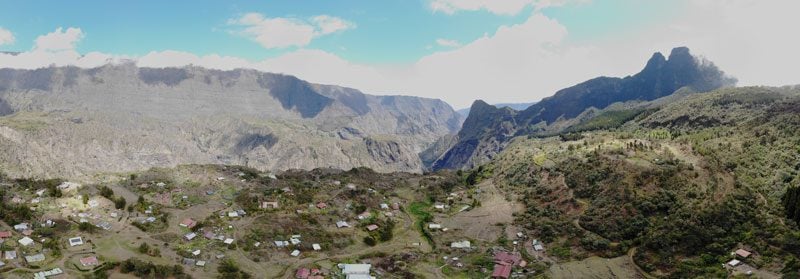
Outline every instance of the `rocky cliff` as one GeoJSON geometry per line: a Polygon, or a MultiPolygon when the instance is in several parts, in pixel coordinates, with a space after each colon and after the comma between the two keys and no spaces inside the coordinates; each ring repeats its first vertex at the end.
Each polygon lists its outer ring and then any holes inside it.
{"type": "Polygon", "coordinates": [[[440,100],[400,96],[371,96],[354,89],[309,83],[295,77],[248,70],[220,71],[194,67],[176,68],[139,68],[131,63],[88,69],[69,67],[53,67],[34,70],[0,69],[0,165],[6,173],[17,176],[80,176],[102,171],[132,171],[150,167],[192,163],[241,164],[265,170],[308,169],[319,167],[351,168],[364,166],[380,171],[423,171],[423,165],[418,155],[442,136],[457,132],[461,121],[460,116],[448,105],[440,100]]]}

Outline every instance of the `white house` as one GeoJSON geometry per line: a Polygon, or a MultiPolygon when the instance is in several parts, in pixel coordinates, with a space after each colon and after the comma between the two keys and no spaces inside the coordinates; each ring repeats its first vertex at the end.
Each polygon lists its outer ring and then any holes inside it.
{"type": "Polygon", "coordinates": [[[82,245],[84,244],[84,243],[81,237],[75,237],[68,239],[68,241],[71,247],[82,245]]]}
{"type": "Polygon", "coordinates": [[[342,274],[346,275],[346,279],[367,279],[371,278],[369,274],[370,274],[371,264],[340,264],[338,265],[342,270],[342,274]]]}
{"type": "Polygon", "coordinates": [[[192,232],[193,233],[189,233],[185,235],[184,236],[185,239],[190,241],[196,237],[197,235],[196,233],[192,232]]]}
{"type": "Polygon", "coordinates": [[[428,224],[429,229],[440,229],[442,228],[441,224],[430,223],[429,226],[428,224]]]}
{"type": "Polygon", "coordinates": [[[348,223],[344,221],[338,221],[336,224],[337,228],[339,228],[350,227],[348,223]]]}
{"type": "Polygon", "coordinates": [[[296,257],[298,257],[300,255],[300,251],[299,250],[295,250],[291,252],[291,256],[296,257]]]}
{"type": "Polygon", "coordinates": [[[18,240],[18,244],[19,243],[23,246],[28,246],[34,243],[34,240],[28,237],[23,237],[22,239],[18,240]]]}
{"type": "Polygon", "coordinates": [[[451,248],[463,248],[461,249],[471,248],[471,244],[470,241],[466,240],[462,241],[454,242],[451,243],[451,248]]]}
{"type": "Polygon", "coordinates": [[[317,251],[321,250],[321,248],[320,244],[315,243],[313,244],[312,245],[313,250],[317,251]]]}

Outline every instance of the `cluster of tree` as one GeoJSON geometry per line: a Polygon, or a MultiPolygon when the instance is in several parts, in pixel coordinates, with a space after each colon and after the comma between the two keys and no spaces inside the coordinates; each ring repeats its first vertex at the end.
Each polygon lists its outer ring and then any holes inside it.
{"type": "Polygon", "coordinates": [[[800,224],[800,187],[796,186],[791,186],[787,188],[785,193],[782,198],[782,201],[786,217],[800,224]]]}
{"type": "Polygon", "coordinates": [[[117,209],[124,209],[127,204],[127,202],[123,196],[115,197],[115,194],[113,190],[107,186],[104,185],[99,188],[100,192],[100,195],[114,202],[116,210],[117,209]]]}
{"type": "Polygon", "coordinates": [[[224,279],[247,279],[252,278],[252,275],[240,269],[236,264],[236,263],[231,260],[223,260],[219,265],[217,269],[219,274],[218,274],[217,278],[224,279]]]}
{"type": "Polygon", "coordinates": [[[192,278],[187,274],[185,274],[182,266],[178,265],[169,266],[167,265],[160,265],[137,259],[127,259],[119,264],[120,272],[124,274],[132,274],[140,278],[172,278],[179,279],[192,278]]]}
{"type": "Polygon", "coordinates": [[[145,242],[142,242],[138,248],[137,251],[142,254],[144,254],[155,257],[160,257],[161,253],[160,251],[161,250],[156,247],[152,247],[145,242]]]}
{"type": "Polygon", "coordinates": [[[12,204],[4,201],[6,197],[6,193],[5,189],[0,189],[0,209],[0,220],[2,220],[8,224],[16,224],[24,222],[33,218],[35,213],[27,206],[23,205],[12,204]]]}

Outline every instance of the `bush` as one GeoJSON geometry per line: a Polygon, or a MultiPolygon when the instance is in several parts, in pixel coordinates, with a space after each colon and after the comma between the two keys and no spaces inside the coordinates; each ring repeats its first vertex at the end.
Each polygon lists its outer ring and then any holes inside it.
{"type": "Polygon", "coordinates": [[[374,237],[369,236],[365,236],[363,240],[364,244],[368,245],[369,246],[374,246],[378,243],[377,242],[374,237]]]}

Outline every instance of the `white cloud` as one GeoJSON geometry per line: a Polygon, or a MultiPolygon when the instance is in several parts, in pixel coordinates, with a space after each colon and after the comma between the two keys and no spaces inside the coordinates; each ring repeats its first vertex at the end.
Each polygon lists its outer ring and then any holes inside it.
{"type": "Polygon", "coordinates": [[[35,41],[34,50],[57,51],[74,49],[78,41],[82,39],[84,35],[81,29],[71,27],[65,30],[61,26],[53,32],[37,37],[35,41]]]}
{"type": "Polygon", "coordinates": [[[5,45],[14,43],[15,39],[15,38],[12,32],[8,30],[1,27],[0,28],[0,45],[5,45]]]}
{"type": "Polygon", "coordinates": [[[575,2],[587,2],[591,0],[429,0],[429,6],[433,11],[442,12],[448,14],[453,14],[458,11],[464,10],[469,11],[486,10],[494,14],[511,15],[517,14],[526,8],[532,6],[537,10],[548,7],[565,5],[568,1],[575,2]]]}
{"type": "Polygon", "coordinates": [[[436,40],[436,42],[439,46],[448,47],[457,47],[461,46],[461,43],[457,42],[459,41],[444,39],[440,38],[436,40]]]}
{"type": "Polygon", "coordinates": [[[353,23],[339,18],[326,15],[320,15],[312,18],[312,22],[316,25],[318,30],[318,34],[329,34],[349,29],[353,29],[357,26],[353,23]]]}
{"type": "Polygon", "coordinates": [[[321,15],[313,17],[308,21],[291,18],[268,18],[258,13],[248,13],[237,19],[229,20],[229,24],[243,27],[243,29],[236,32],[258,43],[265,48],[275,48],[302,47],[310,44],[313,39],[325,35],[349,29],[355,28],[355,24],[336,17],[325,15],[321,15]]]}

